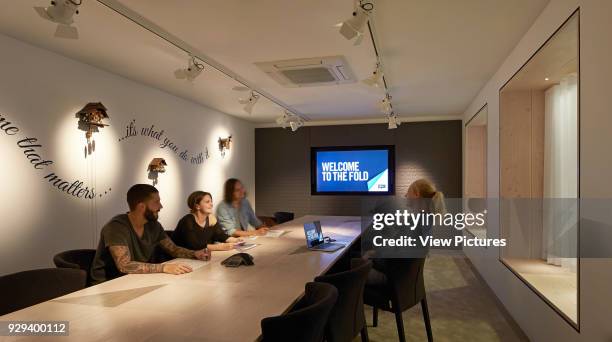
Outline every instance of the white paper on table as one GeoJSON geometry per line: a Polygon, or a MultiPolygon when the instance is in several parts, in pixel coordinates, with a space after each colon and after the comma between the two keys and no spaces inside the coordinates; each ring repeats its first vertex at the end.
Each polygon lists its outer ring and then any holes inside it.
{"type": "Polygon", "coordinates": [[[194,271],[208,264],[210,262],[194,259],[179,258],[163,263],[166,264],[175,264],[179,263],[181,264],[190,266],[194,271]]]}
{"type": "Polygon", "coordinates": [[[281,230],[268,230],[268,232],[263,236],[268,237],[270,237],[277,238],[284,234],[287,231],[281,230]]]}
{"type": "Polygon", "coordinates": [[[243,252],[250,249],[254,248],[259,245],[258,244],[252,243],[246,243],[242,245],[237,245],[236,244],[235,249],[241,252],[243,252]]]}

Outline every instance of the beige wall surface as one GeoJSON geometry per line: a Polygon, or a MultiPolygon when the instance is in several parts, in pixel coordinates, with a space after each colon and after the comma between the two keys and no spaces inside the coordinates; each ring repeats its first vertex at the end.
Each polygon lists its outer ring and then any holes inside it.
{"type": "MultiPolygon", "coordinates": [[[[216,204],[221,200],[223,182],[228,176],[242,179],[250,191],[249,196],[254,206],[254,129],[252,124],[73,60],[0,34],[0,121],[0,127],[16,126],[20,132],[0,130],[0,156],[3,162],[0,184],[1,203],[0,208],[0,275],[40,267],[52,267],[52,255],[64,250],[80,248],[94,248],[97,244],[100,229],[111,217],[128,210],[125,199],[127,188],[136,183],[151,183],[147,173],[148,163],[155,157],[164,158],[168,164],[166,172],[159,175],[158,187],[164,208],[160,214],[160,221],[166,229],[174,229],[177,222],[187,211],[186,198],[190,192],[199,189],[212,192],[216,204]],[[87,103],[100,101],[107,107],[111,125],[95,133],[96,151],[85,158],[85,133],[77,129],[75,114],[87,103]],[[96,199],[79,198],[53,186],[43,177],[52,172],[71,184],[77,181],[83,182],[82,188],[95,189],[96,199]],[[231,150],[223,158],[219,152],[217,138],[232,134],[231,150]],[[17,142],[27,138],[37,138],[29,161],[17,142]],[[200,164],[191,163],[191,157],[207,148],[211,157],[200,164]],[[120,140],[126,135],[126,128],[134,119],[139,135],[120,140]],[[160,139],[140,135],[140,128],[153,126],[160,139]],[[53,164],[34,166],[34,151],[41,159],[53,161],[53,164]],[[161,146],[167,137],[177,148],[177,153],[161,146]],[[183,160],[179,155],[186,150],[187,160],[183,160]]],[[[181,82],[169,73],[168,82],[181,82]]]]}
{"type": "MultiPolygon", "coordinates": [[[[487,167],[488,197],[498,198],[500,193],[499,184],[499,90],[506,82],[576,9],[580,8],[580,197],[585,198],[612,198],[612,183],[608,180],[612,171],[612,159],[608,150],[612,143],[612,101],[609,84],[612,79],[612,40],[610,36],[612,29],[612,0],[552,0],[537,20],[464,113],[464,120],[468,120],[479,108],[488,102],[489,125],[487,167]]],[[[612,326],[608,321],[612,315],[612,297],[609,290],[612,279],[612,261],[599,259],[581,259],[580,266],[580,332],[573,328],[499,261],[499,248],[466,248],[465,252],[478,270],[524,331],[534,341],[609,341],[612,337],[612,326]]],[[[499,229],[496,210],[490,210],[489,215],[488,237],[499,237],[499,229]]],[[[591,219],[590,213],[583,210],[580,215],[583,220],[591,219]]]]}

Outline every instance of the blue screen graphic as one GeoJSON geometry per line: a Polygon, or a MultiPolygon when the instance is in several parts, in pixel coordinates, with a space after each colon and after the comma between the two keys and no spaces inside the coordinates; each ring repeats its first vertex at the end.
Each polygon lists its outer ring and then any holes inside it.
{"type": "Polygon", "coordinates": [[[390,191],[389,184],[389,151],[385,149],[380,150],[358,150],[336,151],[316,151],[316,192],[386,192],[390,191]]]}

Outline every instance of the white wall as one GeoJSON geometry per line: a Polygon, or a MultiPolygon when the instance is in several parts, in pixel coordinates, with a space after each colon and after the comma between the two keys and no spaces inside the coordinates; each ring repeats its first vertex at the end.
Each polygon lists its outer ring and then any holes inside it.
{"type": "MultiPolygon", "coordinates": [[[[0,156],[3,163],[0,181],[0,275],[40,267],[51,267],[53,254],[64,250],[79,248],[95,248],[101,228],[113,215],[128,211],[125,198],[127,190],[134,183],[150,183],[146,170],[152,157],[164,157],[168,163],[167,172],[160,175],[158,187],[164,208],[159,219],[166,229],[174,229],[179,218],[187,212],[186,199],[191,190],[211,191],[216,204],[222,199],[222,183],[229,177],[241,178],[250,190],[249,198],[254,206],[254,129],[252,124],[87,65],[4,36],[0,34],[0,117],[11,122],[21,130],[14,136],[0,130],[0,156]],[[158,146],[160,142],[139,135],[120,142],[125,133],[125,128],[134,118],[138,128],[153,125],[165,131],[163,137],[171,138],[182,150],[203,151],[207,146],[211,157],[199,166],[184,162],[176,154],[158,146]],[[74,116],[86,103],[99,101],[107,107],[111,125],[95,134],[96,150],[90,157],[85,158],[84,150],[85,142],[84,132],[77,129],[77,120],[74,116]],[[104,196],[91,200],[74,197],[53,187],[43,177],[52,171],[70,183],[80,180],[104,196]],[[42,146],[36,149],[41,157],[54,163],[36,171],[17,145],[17,140],[35,137],[42,146]],[[233,135],[232,148],[223,159],[219,153],[217,138],[233,135]]],[[[168,82],[178,82],[169,74],[168,82]]]]}
{"type": "MultiPolygon", "coordinates": [[[[612,78],[612,19],[612,0],[552,0],[538,19],[464,113],[464,120],[468,120],[487,102],[489,118],[487,172],[489,197],[499,197],[499,90],[502,86],[578,7],[580,7],[580,160],[580,192],[582,198],[610,198],[612,194],[612,183],[608,180],[612,171],[612,159],[608,150],[612,143],[612,98],[610,94],[610,82],[612,78]]],[[[612,337],[612,296],[609,291],[612,280],[612,262],[608,260],[582,259],[580,266],[580,332],[576,331],[515,276],[498,260],[499,248],[471,248],[464,250],[472,262],[530,339],[537,341],[609,341],[612,337]]],[[[499,229],[494,214],[490,212],[488,237],[499,237],[499,229]]],[[[588,213],[582,212],[581,216],[588,219],[588,213]]]]}

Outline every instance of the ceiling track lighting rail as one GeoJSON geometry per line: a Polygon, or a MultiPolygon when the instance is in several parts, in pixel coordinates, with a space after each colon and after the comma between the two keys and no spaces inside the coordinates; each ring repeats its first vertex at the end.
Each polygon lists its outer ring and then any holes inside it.
{"type": "MultiPolygon", "coordinates": [[[[383,70],[382,54],[379,50],[375,33],[373,16],[368,16],[367,26],[376,58],[377,62],[377,65],[375,73],[380,73],[380,79],[385,91],[385,97],[382,101],[383,105],[383,112],[386,116],[388,121],[388,129],[396,129],[401,123],[401,122],[394,111],[393,106],[391,101],[392,97],[389,91],[389,86],[383,70]]],[[[359,6],[364,10],[369,13],[374,9],[374,5],[372,2],[368,1],[359,0],[359,6]]]]}
{"type": "Polygon", "coordinates": [[[394,112],[389,91],[389,86],[385,77],[382,59],[382,54],[378,47],[374,26],[374,19],[372,14],[375,6],[373,0],[354,0],[354,10],[351,17],[338,25],[340,29],[339,33],[348,40],[355,38],[354,45],[359,45],[362,41],[366,26],[369,33],[376,58],[376,67],[371,76],[361,81],[366,85],[380,88],[384,88],[385,96],[381,101],[380,106],[381,110],[385,115],[389,123],[389,129],[395,129],[400,123],[400,121],[394,112]]]}
{"type": "Polygon", "coordinates": [[[116,0],[96,0],[101,4],[112,10],[162,39],[196,59],[202,62],[240,84],[250,89],[259,95],[264,97],[273,103],[296,116],[300,117],[302,121],[309,120],[307,116],[300,113],[290,106],[281,101],[265,91],[256,87],[248,81],[221,64],[206,55],[186,42],[170,33],[151,21],[116,0]]]}

